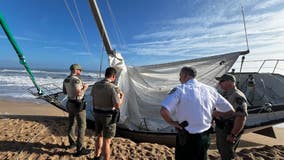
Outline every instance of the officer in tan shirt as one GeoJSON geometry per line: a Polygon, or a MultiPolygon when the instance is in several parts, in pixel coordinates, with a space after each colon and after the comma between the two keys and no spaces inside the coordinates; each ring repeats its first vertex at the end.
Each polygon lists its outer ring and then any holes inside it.
{"type": "Polygon", "coordinates": [[[72,64],[70,67],[71,74],[66,78],[65,79],[63,83],[63,92],[68,95],[68,100],[66,106],[67,110],[69,114],[69,119],[68,134],[69,144],[68,148],[73,148],[77,147],[77,152],[73,155],[75,156],[79,156],[84,154],[88,154],[89,151],[84,148],[84,139],[86,127],[86,104],[84,101],[84,95],[88,87],[88,85],[84,83],[83,82],[80,78],[81,73],[82,71],[82,67],[78,64],[72,64]],[[76,122],[77,120],[78,132],[78,138],[76,141],[75,136],[76,122]]]}
{"type": "Polygon", "coordinates": [[[104,156],[104,160],[109,160],[111,151],[110,148],[111,140],[115,135],[116,131],[117,113],[119,113],[119,109],[122,104],[124,96],[122,92],[114,83],[116,79],[116,70],[112,67],[106,68],[105,77],[106,78],[101,81],[95,83],[92,89],[91,94],[93,100],[93,104],[95,123],[95,132],[96,136],[95,151],[95,159],[99,159],[104,156]]]}
{"type": "Polygon", "coordinates": [[[221,160],[230,160],[234,159],[236,149],[239,143],[241,137],[248,113],[247,110],[247,100],[244,94],[237,88],[235,84],[237,79],[231,74],[225,74],[220,77],[215,77],[219,82],[220,87],[223,89],[223,97],[227,99],[234,108],[236,112],[232,115],[226,115],[219,113],[215,111],[213,115],[215,118],[216,128],[216,139],[217,147],[221,156],[221,160]]]}

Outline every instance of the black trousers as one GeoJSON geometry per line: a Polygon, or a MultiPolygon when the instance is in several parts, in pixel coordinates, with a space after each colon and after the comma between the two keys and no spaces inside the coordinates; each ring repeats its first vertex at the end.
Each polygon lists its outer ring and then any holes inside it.
{"type": "Polygon", "coordinates": [[[209,147],[210,143],[210,138],[209,133],[208,131],[204,131],[206,132],[196,134],[192,134],[188,133],[186,137],[185,143],[181,144],[180,143],[180,139],[179,135],[176,136],[176,140],[175,157],[176,160],[207,160],[207,151],[209,147]]]}

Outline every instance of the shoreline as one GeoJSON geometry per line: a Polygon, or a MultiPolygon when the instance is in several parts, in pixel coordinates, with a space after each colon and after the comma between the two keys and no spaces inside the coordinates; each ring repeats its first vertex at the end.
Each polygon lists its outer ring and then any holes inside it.
{"type": "Polygon", "coordinates": [[[62,116],[67,117],[68,115],[67,113],[48,103],[41,100],[43,103],[34,101],[25,101],[19,100],[14,101],[9,99],[7,100],[0,99],[0,116],[1,114],[10,115],[36,115],[55,116],[62,116]]]}

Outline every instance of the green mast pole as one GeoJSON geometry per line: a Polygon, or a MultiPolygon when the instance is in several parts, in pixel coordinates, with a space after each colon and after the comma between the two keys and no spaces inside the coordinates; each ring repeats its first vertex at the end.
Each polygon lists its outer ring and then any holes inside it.
{"type": "Polygon", "coordinates": [[[38,85],[35,80],[34,76],[31,71],[30,68],[26,62],[25,58],[22,52],[18,46],[10,31],[9,30],[8,26],[3,17],[1,13],[0,14],[0,23],[5,33],[13,47],[17,54],[19,58],[19,63],[23,65],[25,68],[25,69],[29,75],[29,76],[37,90],[39,95],[42,95],[43,93],[43,92],[38,85]]]}

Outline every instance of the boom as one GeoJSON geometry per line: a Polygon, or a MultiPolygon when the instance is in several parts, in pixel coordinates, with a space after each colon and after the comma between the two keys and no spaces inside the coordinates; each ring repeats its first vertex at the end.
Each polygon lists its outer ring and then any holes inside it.
{"type": "Polygon", "coordinates": [[[29,76],[37,90],[39,95],[42,95],[43,93],[43,92],[38,85],[35,80],[34,76],[31,71],[30,68],[26,62],[25,58],[22,52],[16,42],[12,35],[12,34],[9,30],[8,26],[0,12],[0,23],[5,33],[13,47],[16,52],[18,56],[20,61],[18,62],[21,64],[22,64],[29,75],[29,76]]]}

